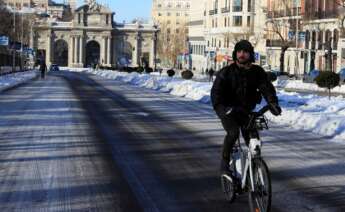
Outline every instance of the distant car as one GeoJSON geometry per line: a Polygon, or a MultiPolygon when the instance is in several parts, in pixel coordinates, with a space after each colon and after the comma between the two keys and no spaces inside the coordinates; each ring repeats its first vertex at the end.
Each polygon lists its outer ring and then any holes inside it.
{"type": "Polygon", "coordinates": [[[53,64],[51,65],[49,70],[52,71],[59,71],[59,66],[57,64],[53,64]]]}
{"type": "Polygon", "coordinates": [[[303,80],[303,82],[310,83],[314,83],[314,82],[316,78],[320,73],[320,71],[316,69],[311,70],[309,73],[308,73],[304,75],[303,80]]]}
{"type": "Polygon", "coordinates": [[[342,68],[338,74],[339,74],[340,79],[339,84],[342,84],[340,85],[345,84],[345,68],[342,68]]]}

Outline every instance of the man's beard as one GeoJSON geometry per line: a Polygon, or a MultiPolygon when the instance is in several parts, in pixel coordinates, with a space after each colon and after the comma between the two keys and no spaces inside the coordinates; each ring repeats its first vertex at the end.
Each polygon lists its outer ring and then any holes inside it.
{"type": "Polygon", "coordinates": [[[248,59],[238,58],[237,60],[239,64],[244,65],[250,64],[250,60],[248,59]]]}

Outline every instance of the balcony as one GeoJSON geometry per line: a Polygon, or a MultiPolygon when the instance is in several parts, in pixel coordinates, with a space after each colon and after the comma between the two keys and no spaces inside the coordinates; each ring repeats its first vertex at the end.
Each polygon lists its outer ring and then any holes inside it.
{"type": "Polygon", "coordinates": [[[230,12],[230,8],[229,7],[225,7],[221,9],[221,12],[224,13],[229,13],[230,12]]]}
{"type": "Polygon", "coordinates": [[[218,9],[213,9],[215,10],[209,10],[209,15],[214,15],[218,13],[218,9]]]}
{"type": "Polygon", "coordinates": [[[289,41],[275,40],[271,40],[267,39],[266,42],[266,47],[281,47],[287,45],[290,47],[296,47],[296,43],[295,39],[294,41],[289,41]]]}
{"type": "Polygon", "coordinates": [[[267,12],[267,17],[270,18],[278,18],[287,17],[300,16],[301,14],[301,8],[299,7],[295,8],[291,8],[286,10],[272,10],[267,12]]]}

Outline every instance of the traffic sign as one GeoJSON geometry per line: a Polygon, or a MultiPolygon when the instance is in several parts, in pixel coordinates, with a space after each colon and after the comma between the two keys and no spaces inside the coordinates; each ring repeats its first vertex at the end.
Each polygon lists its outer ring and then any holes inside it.
{"type": "Polygon", "coordinates": [[[3,46],[8,46],[9,44],[9,38],[6,36],[0,36],[0,45],[3,46]]]}

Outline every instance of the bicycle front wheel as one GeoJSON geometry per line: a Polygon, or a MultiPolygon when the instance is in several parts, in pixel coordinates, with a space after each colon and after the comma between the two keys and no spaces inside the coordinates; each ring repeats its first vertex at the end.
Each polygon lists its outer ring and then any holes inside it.
{"type": "Polygon", "coordinates": [[[254,190],[253,192],[250,188],[248,194],[250,210],[252,212],[269,212],[271,207],[271,195],[272,197],[271,183],[270,174],[267,166],[264,160],[260,159],[254,159],[253,162],[253,172],[254,190]]]}

